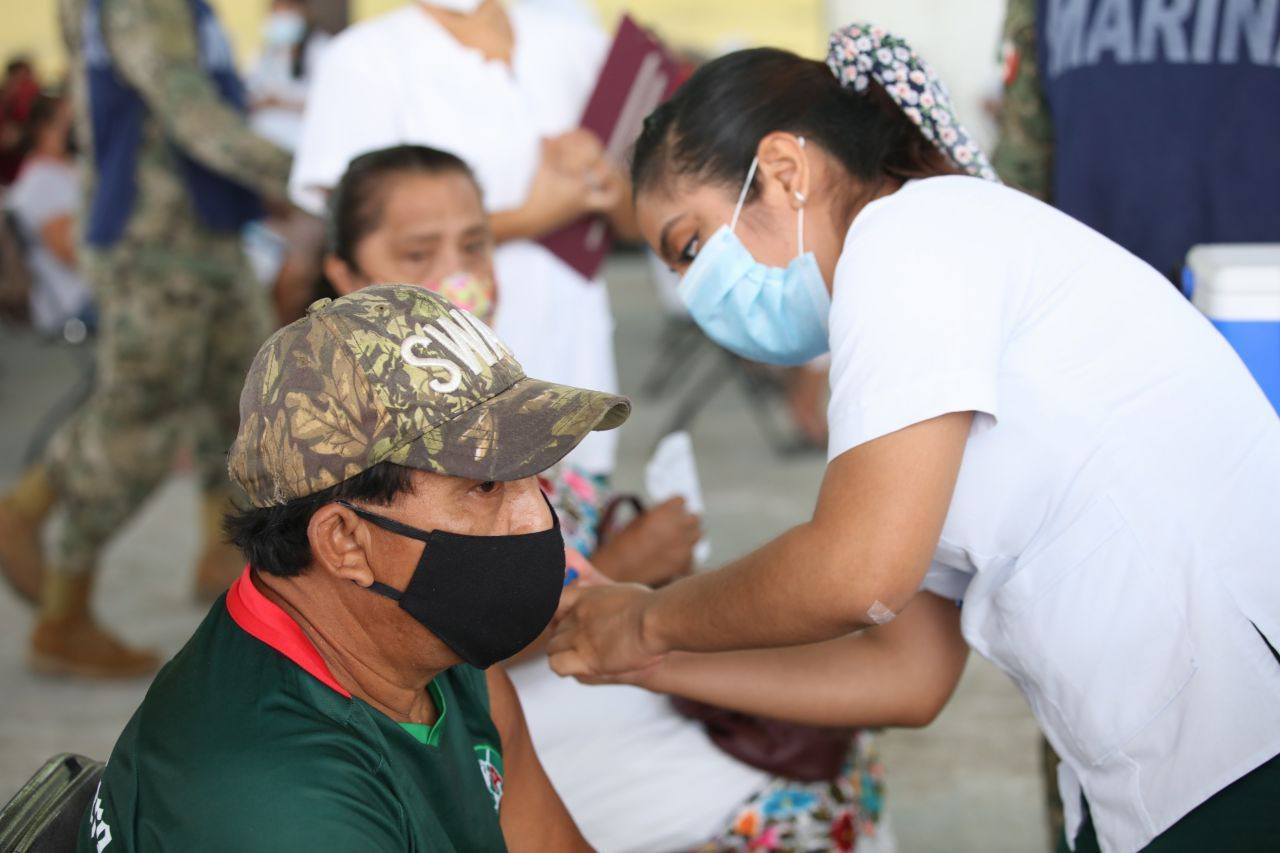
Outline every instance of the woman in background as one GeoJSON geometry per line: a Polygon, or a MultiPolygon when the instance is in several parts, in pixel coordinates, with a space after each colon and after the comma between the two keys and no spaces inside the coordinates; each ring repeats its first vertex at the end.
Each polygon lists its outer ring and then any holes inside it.
{"type": "Polygon", "coordinates": [[[249,96],[250,126],[255,132],[291,152],[296,149],[301,131],[302,118],[313,76],[330,38],[326,32],[315,27],[304,0],[272,0],[263,29],[263,50],[246,81],[249,96]]]}
{"type": "Polygon", "coordinates": [[[63,96],[41,96],[32,107],[25,130],[24,159],[17,178],[5,198],[5,205],[16,219],[28,246],[27,259],[33,279],[30,300],[31,319],[36,329],[47,335],[67,334],[71,338],[80,337],[94,324],[92,297],[88,284],[77,270],[76,223],[81,190],[74,161],[72,138],[72,115],[69,100],[63,96]]]}
{"type": "MultiPolygon", "coordinates": [[[[317,66],[329,42],[331,35],[316,27],[306,0],[272,0],[262,31],[263,49],[246,82],[249,99],[249,124],[256,133],[292,153],[297,148],[304,110],[317,66]]],[[[317,260],[323,244],[323,230],[319,218],[295,209],[246,226],[244,244],[259,280],[272,288],[277,318],[285,324],[302,315],[319,272],[317,260]]]]}
{"type": "MultiPolygon", "coordinates": [[[[625,175],[605,158],[599,139],[577,127],[610,43],[602,31],[577,17],[521,2],[507,6],[497,0],[434,0],[405,3],[390,12],[353,25],[334,39],[318,69],[290,182],[291,196],[302,208],[321,214],[325,196],[357,155],[400,143],[422,144],[457,155],[472,168],[483,191],[495,243],[494,265],[503,290],[493,325],[531,374],[557,381],[605,390],[616,389],[612,318],[603,281],[583,278],[537,240],[586,214],[605,214],[620,230],[634,232],[625,175]]],[[[568,458],[593,476],[607,478],[613,470],[617,437],[600,432],[587,438],[568,458]]]]}

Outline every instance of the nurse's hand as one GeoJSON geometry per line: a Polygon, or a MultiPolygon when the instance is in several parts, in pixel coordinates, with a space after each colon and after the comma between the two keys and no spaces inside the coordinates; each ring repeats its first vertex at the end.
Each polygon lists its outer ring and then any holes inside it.
{"type": "Polygon", "coordinates": [[[666,649],[657,648],[654,639],[646,636],[645,615],[653,592],[646,587],[630,584],[614,584],[595,588],[571,589],[564,595],[569,611],[560,621],[548,647],[549,661],[553,670],[563,676],[596,677],[643,671],[659,664],[666,649]]]}

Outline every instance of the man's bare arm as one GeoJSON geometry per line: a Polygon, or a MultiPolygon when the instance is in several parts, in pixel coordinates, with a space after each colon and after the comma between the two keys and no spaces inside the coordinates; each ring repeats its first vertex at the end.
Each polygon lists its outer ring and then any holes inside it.
{"type": "Polygon", "coordinates": [[[546,774],[535,752],[515,689],[506,673],[499,667],[493,667],[486,672],[490,697],[491,715],[501,737],[504,774],[504,785],[500,816],[501,828],[511,853],[540,853],[544,851],[591,851],[590,847],[579,831],[546,774]]]}

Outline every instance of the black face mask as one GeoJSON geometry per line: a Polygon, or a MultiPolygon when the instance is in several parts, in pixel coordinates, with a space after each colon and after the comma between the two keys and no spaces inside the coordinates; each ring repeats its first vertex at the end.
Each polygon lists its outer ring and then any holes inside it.
{"type": "Polygon", "coordinates": [[[341,501],[337,502],[362,518],[392,533],[425,542],[425,548],[406,589],[402,592],[376,581],[368,589],[397,602],[401,608],[438,637],[471,666],[484,669],[515,654],[539,636],[556,611],[563,586],[566,566],[564,544],[558,520],[552,510],[553,526],[545,531],[518,535],[473,536],[440,531],[423,531],[341,501]]]}

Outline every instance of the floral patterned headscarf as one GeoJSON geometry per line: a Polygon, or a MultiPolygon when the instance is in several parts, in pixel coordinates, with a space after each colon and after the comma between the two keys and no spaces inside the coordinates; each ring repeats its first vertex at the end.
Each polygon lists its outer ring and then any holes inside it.
{"type": "Polygon", "coordinates": [[[833,32],[830,38],[827,63],[842,85],[863,93],[871,80],[876,81],[920,131],[959,168],[970,175],[993,181],[1000,181],[985,155],[957,119],[946,88],[931,67],[902,39],[877,26],[855,23],[833,32]]]}

